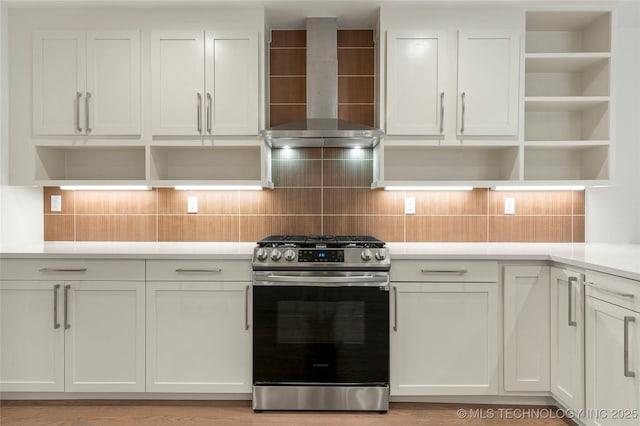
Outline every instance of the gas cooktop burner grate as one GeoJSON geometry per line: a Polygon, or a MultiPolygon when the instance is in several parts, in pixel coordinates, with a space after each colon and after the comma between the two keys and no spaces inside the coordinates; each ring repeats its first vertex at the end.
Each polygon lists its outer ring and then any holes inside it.
{"type": "Polygon", "coordinates": [[[382,248],[386,245],[383,241],[371,236],[357,236],[343,235],[339,236],[329,235],[312,235],[308,236],[296,235],[275,235],[264,238],[257,243],[259,247],[287,247],[310,248],[320,247],[333,248],[343,248],[347,247],[362,248],[382,248]]]}

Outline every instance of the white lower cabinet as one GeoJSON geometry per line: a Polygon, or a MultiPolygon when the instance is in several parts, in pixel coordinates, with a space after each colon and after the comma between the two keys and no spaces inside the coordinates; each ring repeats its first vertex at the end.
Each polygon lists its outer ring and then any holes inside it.
{"type": "Polygon", "coordinates": [[[456,282],[392,282],[392,297],[390,351],[390,382],[392,395],[476,395],[497,393],[497,371],[498,365],[497,346],[498,296],[496,283],[456,282]]]}
{"type": "Polygon", "coordinates": [[[551,336],[550,342],[551,356],[551,394],[567,408],[578,412],[584,408],[584,295],[582,274],[572,271],[555,267],[552,267],[550,276],[551,336]]]}
{"type": "Polygon", "coordinates": [[[640,295],[640,282],[595,273],[586,279],[585,323],[586,403],[586,424],[591,425],[638,425],[640,421],[640,311],[638,307],[640,295]]]}
{"type": "Polygon", "coordinates": [[[0,286],[0,391],[64,392],[64,333],[61,324],[61,283],[30,281],[26,282],[14,281],[1,281],[0,286]]]}
{"type": "Polygon", "coordinates": [[[0,284],[1,298],[1,356],[0,387],[1,391],[58,392],[144,392],[144,282],[76,281],[4,281],[0,284]]]}
{"type": "MultiPolygon", "coordinates": [[[[250,282],[230,282],[202,281],[196,282],[175,281],[171,282],[147,282],[147,392],[251,393],[251,371],[250,290],[250,282]]],[[[247,270],[250,263],[246,262],[247,270]]]]}
{"type": "Polygon", "coordinates": [[[550,360],[549,345],[549,267],[537,265],[515,265],[504,267],[504,391],[549,391],[550,360]]]}

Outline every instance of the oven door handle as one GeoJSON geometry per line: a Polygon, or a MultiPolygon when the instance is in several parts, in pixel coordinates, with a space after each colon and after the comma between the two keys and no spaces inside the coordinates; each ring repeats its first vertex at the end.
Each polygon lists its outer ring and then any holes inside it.
{"type": "Polygon", "coordinates": [[[369,275],[357,276],[294,276],[267,274],[265,275],[256,275],[254,285],[269,285],[272,283],[291,283],[302,286],[306,285],[329,284],[350,284],[354,285],[373,284],[387,284],[389,280],[388,276],[369,275]]]}

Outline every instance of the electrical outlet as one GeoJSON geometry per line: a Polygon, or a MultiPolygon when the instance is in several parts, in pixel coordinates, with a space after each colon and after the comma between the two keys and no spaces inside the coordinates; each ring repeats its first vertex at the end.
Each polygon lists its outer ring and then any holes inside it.
{"type": "Polygon", "coordinates": [[[406,197],[405,200],[405,214],[409,214],[412,215],[416,213],[416,207],[415,198],[413,197],[406,197]]]}
{"type": "Polygon", "coordinates": [[[61,196],[62,195],[52,195],[51,198],[51,212],[62,212],[61,196]]]}
{"type": "Polygon", "coordinates": [[[507,215],[514,215],[515,213],[515,199],[513,198],[505,198],[504,201],[504,214],[507,215]]]}
{"type": "Polygon", "coordinates": [[[196,196],[189,196],[187,200],[187,212],[190,213],[197,213],[198,211],[198,197],[196,196]]]}

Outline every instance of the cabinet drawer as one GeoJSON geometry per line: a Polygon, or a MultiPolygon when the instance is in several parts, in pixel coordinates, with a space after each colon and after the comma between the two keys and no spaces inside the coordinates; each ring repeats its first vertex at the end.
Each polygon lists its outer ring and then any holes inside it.
{"type": "Polygon", "coordinates": [[[587,272],[585,278],[586,295],[594,297],[635,311],[640,313],[640,282],[607,274],[596,272],[587,272]]]}
{"type": "Polygon", "coordinates": [[[149,260],[147,263],[147,281],[252,281],[252,275],[251,262],[248,260],[172,260],[166,261],[162,260],[149,260]]]}
{"type": "Polygon", "coordinates": [[[103,281],[127,280],[140,281],[145,281],[145,260],[120,260],[78,259],[42,259],[2,259],[1,264],[1,277],[5,280],[33,280],[94,281],[98,280],[103,281]]]}
{"type": "Polygon", "coordinates": [[[393,260],[391,270],[391,281],[407,281],[438,282],[496,282],[498,277],[498,271],[497,262],[491,261],[447,260],[393,260]]]}

